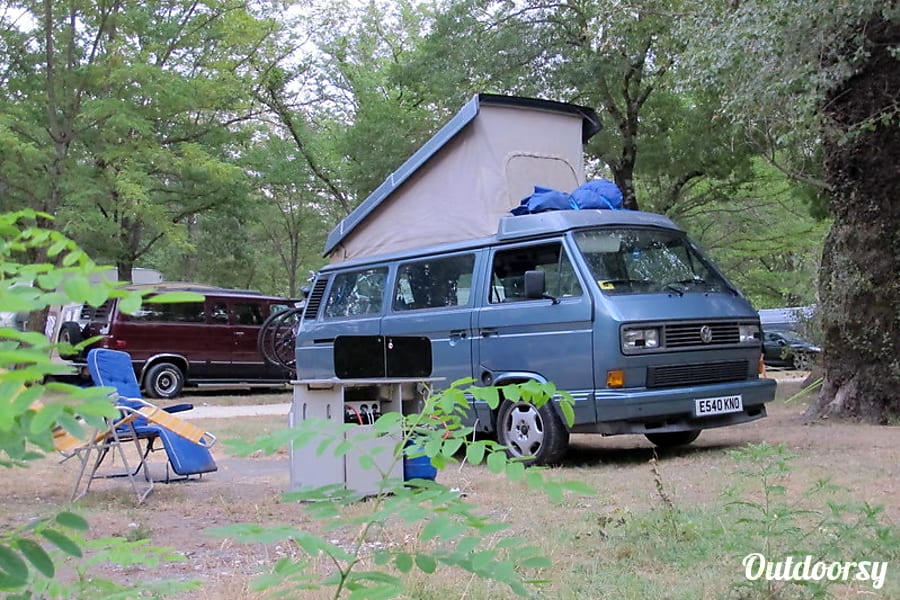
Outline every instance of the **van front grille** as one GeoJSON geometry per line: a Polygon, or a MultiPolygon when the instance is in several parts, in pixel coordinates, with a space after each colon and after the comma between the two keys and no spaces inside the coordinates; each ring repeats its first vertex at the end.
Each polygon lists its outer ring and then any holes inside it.
{"type": "Polygon", "coordinates": [[[303,319],[314,319],[317,315],[319,308],[323,298],[325,289],[328,281],[328,277],[321,278],[317,278],[315,282],[314,287],[307,300],[303,313],[303,319]]]}
{"type": "Polygon", "coordinates": [[[651,367],[647,368],[647,388],[654,388],[671,387],[685,385],[698,385],[742,380],[747,379],[750,365],[747,361],[729,361],[721,362],[651,367]]]}
{"type": "Polygon", "coordinates": [[[664,330],[664,347],[671,349],[678,348],[719,346],[736,344],[740,343],[739,326],[738,322],[725,322],[710,321],[706,322],[676,323],[666,323],[664,330]],[[712,333],[712,339],[706,343],[702,340],[700,331],[703,326],[708,326],[712,333]]]}

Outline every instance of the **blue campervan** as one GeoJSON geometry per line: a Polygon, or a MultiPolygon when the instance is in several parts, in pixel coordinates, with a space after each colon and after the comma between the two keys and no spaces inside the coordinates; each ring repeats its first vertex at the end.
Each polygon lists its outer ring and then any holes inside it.
{"type": "MultiPolygon", "coordinates": [[[[404,221],[404,211],[387,214],[387,200],[401,188],[411,185],[420,194],[398,204],[419,202],[428,179],[415,171],[433,159],[434,149],[393,180],[332,232],[327,249],[346,253],[316,273],[295,341],[298,379],[330,378],[335,376],[334,343],[339,336],[419,336],[431,340],[432,376],[448,382],[470,377],[484,387],[532,380],[552,382],[574,398],[575,422],[566,426],[553,402],[539,409],[524,402],[503,401],[497,411],[473,400],[470,419],[477,431],[494,433],[511,454],[542,465],[557,462],[566,450],[570,433],[641,434],[660,447],[691,443],[702,430],[749,422],[766,416],[765,404],[774,398],[775,382],[760,376],[761,335],[759,317],[749,302],[684,232],[665,216],[630,210],[557,210],[511,216],[509,209],[523,196],[512,192],[501,200],[506,216],[486,210],[460,228],[480,225],[491,233],[475,236],[454,232],[444,238],[423,231],[427,221],[404,221]],[[371,235],[370,251],[362,252],[347,239],[373,214],[387,233],[371,235]],[[418,243],[390,245],[393,225],[397,239],[420,236],[418,243]]],[[[595,116],[587,108],[529,102],[525,108],[575,120],[583,135],[595,116]]],[[[509,115],[500,113],[490,150],[502,159],[503,175],[510,178],[512,150],[497,151],[496,132],[510,125],[509,115]]],[[[470,122],[457,123],[435,145],[466,152],[465,146],[454,147],[452,141],[470,122]]],[[[511,100],[479,97],[472,101],[482,104],[496,100],[500,109],[523,108],[511,100]]],[[[560,152],[546,152],[549,161],[560,152]]],[[[555,181],[555,190],[567,183],[555,181]]]]}

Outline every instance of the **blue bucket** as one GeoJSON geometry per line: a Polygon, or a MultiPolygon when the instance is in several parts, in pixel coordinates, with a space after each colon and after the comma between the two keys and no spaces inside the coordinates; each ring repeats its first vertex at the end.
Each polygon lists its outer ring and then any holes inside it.
{"type": "Polygon", "coordinates": [[[415,479],[436,480],[437,470],[433,465],[429,456],[423,455],[412,458],[405,455],[403,461],[404,481],[415,479]]]}

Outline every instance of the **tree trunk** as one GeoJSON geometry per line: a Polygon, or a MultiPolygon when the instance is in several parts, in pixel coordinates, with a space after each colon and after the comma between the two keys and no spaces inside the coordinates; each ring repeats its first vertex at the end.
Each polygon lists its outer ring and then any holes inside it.
{"type": "MultiPolygon", "coordinates": [[[[858,418],[870,423],[885,423],[900,417],[900,198],[900,111],[896,105],[900,81],[900,63],[888,50],[900,44],[900,25],[876,18],[861,26],[870,53],[862,66],[827,97],[823,112],[829,129],[825,142],[826,174],[834,190],[830,205],[835,222],[825,242],[819,280],[819,312],[825,337],[823,362],[824,380],[819,398],[807,409],[807,417],[838,416],[858,418]]],[[[856,49],[847,44],[847,56],[856,49]]]]}

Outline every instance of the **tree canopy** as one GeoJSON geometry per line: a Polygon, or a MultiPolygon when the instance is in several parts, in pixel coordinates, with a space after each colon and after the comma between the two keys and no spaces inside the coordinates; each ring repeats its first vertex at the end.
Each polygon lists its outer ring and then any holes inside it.
{"type": "Polygon", "coordinates": [[[636,3],[582,0],[559,3],[484,0],[252,3],[229,0],[102,3],[43,1],[5,4],[0,18],[0,210],[34,208],[56,216],[55,225],[77,240],[97,261],[117,264],[123,280],[135,264],[158,268],[170,277],[297,295],[309,272],[322,264],[322,241],[330,228],[357,205],[476,92],[494,92],[573,102],[597,108],[605,128],[585,146],[589,176],[613,178],[623,190],[628,207],[666,213],[706,247],[759,308],[819,303],[826,350],[824,407],[881,420],[897,414],[898,340],[897,204],[890,191],[896,188],[898,9],[896,3],[830,0],[710,2],[664,0],[636,3]],[[868,395],[879,408],[865,409],[860,400],[868,395]],[[880,377],[886,382],[877,388],[862,383],[880,377]]]}

